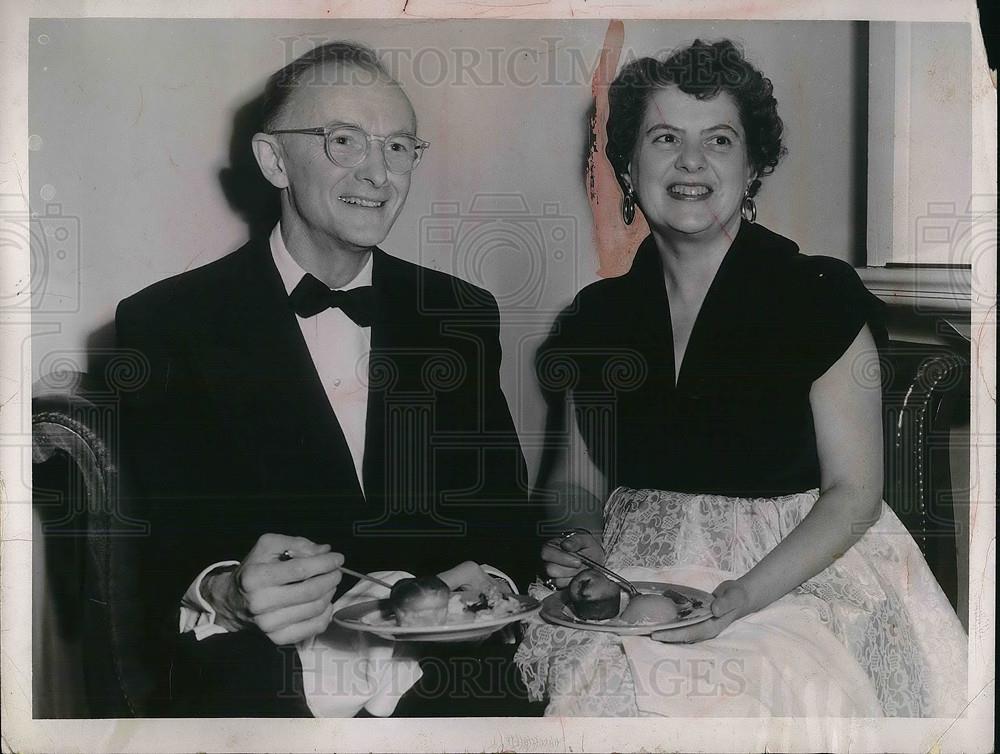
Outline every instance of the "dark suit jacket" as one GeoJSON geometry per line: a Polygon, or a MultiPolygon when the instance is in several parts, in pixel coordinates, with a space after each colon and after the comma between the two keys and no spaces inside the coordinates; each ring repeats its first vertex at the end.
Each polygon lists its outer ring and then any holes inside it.
{"type": "Polygon", "coordinates": [[[510,413],[499,384],[499,313],[491,294],[460,280],[374,251],[373,280],[380,311],[373,325],[363,496],[345,439],[312,362],[265,239],[251,243],[220,260],[156,284],[121,302],[117,315],[118,346],[140,352],[150,372],[141,390],[123,393],[123,447],[136,507],[151,522],[151,537],[143,546],[141,569],[150,629],[160,630],[164,646],[175,631],[179,599],[197,572],[214,561],[243,558],[263,532],[307,537],[345,554],[347,565],[360,571],[395,567],[430,574],[468,559],[490,563],[510,572],[524,587],[536,569],[538,514],[528,506],[526,471],[510,413]]]}

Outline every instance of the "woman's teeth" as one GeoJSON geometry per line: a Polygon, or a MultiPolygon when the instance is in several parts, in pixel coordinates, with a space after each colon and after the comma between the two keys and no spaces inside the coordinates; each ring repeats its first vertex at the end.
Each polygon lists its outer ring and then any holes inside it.
{"type": "Polygon", "coordinates": [[[675,185],[668,187],[668,192],[672,195],[680,198],[691,199],[703,198],[707,196],[712,192],[709,187],[702,185],[675,185]]]}
{"type": "Polygon", "coordinates": [[[386,203],[383,201],[375,201],[354,197],[347,197],[343,196],[338,199],[348,204],[370,208],[377,208],[381,207],[386,203]]]}

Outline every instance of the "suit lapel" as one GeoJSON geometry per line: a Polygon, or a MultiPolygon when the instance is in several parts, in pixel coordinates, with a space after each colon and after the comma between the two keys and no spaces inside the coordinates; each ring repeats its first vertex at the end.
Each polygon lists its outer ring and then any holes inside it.
{"type": "Polygon", "coordinates": [[[435,368],[453,358],[470,364],[472,346],[462,346],[462,338],[449,335],[444,323],[458,319],[447,315],[448,295],[434,288],[434,274],[374,249],[373,282],[378,309],[372,332],[365,453],[363,471],[369,516],[356,530],[372,536],[406,536],[455,534],[464,530],[467,523],[447,515],[438,494],[443,490],[460,491],[452,478],[454,458],[463,458],[462,453],[442,462],[440,454],[449,452],[444,441],[454,442],[460,427],[467,426],[477,410],[483,410],[479,382],[445,390],[435,368]],[[455,412],[466,412],[460,421],[455,412]]]}
{"type": "Polygon", "coordinates": [[[314,480],[310,486],[321,493],[339,495],[361,492],[343,431],[330,404],[274,263],[267,242],[249,247],[245,276],[231,292],[231,302],[226,311],[233,312],[234,320],[229,330],[234,341],[234,353],[247,355],[247,362],[233,369],[243,369],[242,374],[251,376],[250,394],[254,403],[252,409],[263,425],[272,430],[259,440],[274,445],[277,457],[300,459],[301,473],[314,480]]]}
{"type": "Polygon", "coordinates": [[[367,496],[370,500],[382,497],[385,491],[386,445],[386,398],[400,378],[399,349],[405,346],[405,325],[419,315],[412,305],[413,287],[403,274],[402,264],[376,247],[374,254],[372,274],[376,300],[376,315],[371,334],[371,348],[368,377],[369,381],[364,458],[362,468],[367,496]]]}

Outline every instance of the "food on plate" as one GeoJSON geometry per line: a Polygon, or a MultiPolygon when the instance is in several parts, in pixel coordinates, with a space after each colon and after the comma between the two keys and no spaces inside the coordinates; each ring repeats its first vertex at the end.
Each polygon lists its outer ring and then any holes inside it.
{"type": "Polygon", "coordinates": [[[569,585],[569,604],[574,614],[579,618],[587,620],[598,620],[616,617],[621,609],[621,588],[601,573],[592,569],[586,569],[575,575],[569,585]]]}
{"type": "Polygon", "coordinates": [[[635,624],[660,624],[671,623],[679,618],[679,606],[671,599],[659,594],[641,594],[630,598],[620,617],[623,622],[635,624]]]}
{"type": "Polygon", "coordinates": [[[426,576],[414,578],[405,578],[396,582],[391,590],[389,600],[398,625],[403,626],[431,626],[443,624],[447,619],[451,594],[449,587],[445,582],[436,576],[426,576]]]}
{"type": "Polygon", "coordinates": [[[448,623],[458,624],[470,621],[484,621],[502,617],[513,614],[521,610],[521,604],[515,597],[497,592],[491,595],[480,594],[475,602],[468,602],[468,595],[460,592],[452,594],[448,608],[448,623]]]}
{"type": "Polygon", "coordinates": [[[391,589],[389,599],[392,617],[399,626],[436,626],[486,621],[520,612],[522,603],[472,561],[467,561],[436,576],[400,579],[391,589]]]}
{"type": "Polygon", "coordinates": [[[587,569],[577,574],[571,581],[567,589],[566,606],[578,620],[607,622],[616,625],[658,625],[672,623],[691,614],[692,610],[703,606],[700,601],[690,599],[681,593],[665,587],[654,592],[647,590],[637,595],[630,595],[596,569],[587,569]]]}

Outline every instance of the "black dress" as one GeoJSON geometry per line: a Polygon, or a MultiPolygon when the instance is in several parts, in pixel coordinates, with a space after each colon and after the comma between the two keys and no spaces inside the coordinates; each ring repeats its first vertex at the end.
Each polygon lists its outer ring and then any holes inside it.
{"type": "Polygon", "coordinates": [[[763,498],[819,487],[819,467],[809,394],[811,384],[842,356],[866,322],[880,346],[886,339],[883,304],[865,288],[853,268],[836,258],[802,255],[795,243],[759,225],[744,222],[719,268],[694,325],[676,384],[670,313],[659,254],[651,236],[640,245],[630,272],[618,278],[599,281],[582,290],[556,323],[551,337],[539,352],[537,363],[541,385],[553,397],[569,389],[574,400],[577,422],[590,454],[613,488],[618,485],[763,498]]]}
{"type": "MultiPolygon", "coordinates": [[[[802,522],[819,499],[820,471],[809,397],[811,384],[842,356],[866,323],[884,344],[883,308],[848,265],[831,258],[800,255],[795,244],[758,225],[743,225],[724,259],[696,320],[676,385],[669,310],[658,252],[651,238],[642,243],[629,274],[586,287],[562,318],[538,359],[541,378],[553,395],[571,390],[581,435],[614,489],[604,507],[603,545],[609,567],[631,579],[682,584],[710,591],[723,581],[742,577],[802,522]]],[[[664,715],[674,717],[788,717],[953,716],[966,705],[967,640],[961,624],[902,524],[884,502],[878,520],[834,563],[771,604],[729,626],[718,637],[694,644],[669,644],[535,621],[530,623],[515,657],[531,699],[547,699],[546,715],[664,715]],[[732,662],[740,667],[738,689],[703,683],[707,670],[732,662]]],[[[870,384],[878,375],[856,373],[858,380],[870,384]]],[[[539,583],[533,593],[543,599],[549,591],[539,583]]]]}

